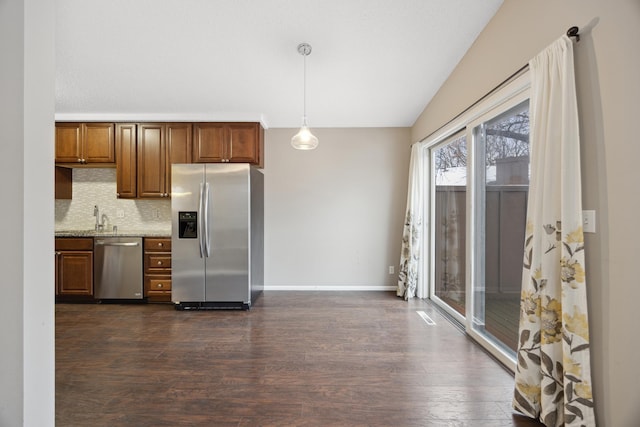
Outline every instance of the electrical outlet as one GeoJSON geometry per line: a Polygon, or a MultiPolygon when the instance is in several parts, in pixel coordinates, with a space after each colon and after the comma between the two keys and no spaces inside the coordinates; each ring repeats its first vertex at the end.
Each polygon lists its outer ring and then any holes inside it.
{"type": "Polygon", "coordinates": [[[595,210],[582,210],[583,230],[584,233],[596,233],[596,215],[595,210]]]}
{"type": "Polygon", "coordinates": [[[116,212],[116,217],[119,218],[124,218],[125,216],[124,210],[122,209],[117,209],[116,212]]]}
{"type": "Polygon", "coordinates": [[[394,266],[390,266],[389,265],[388,270],[389,275],[393,275],[395,272],[395,268],[394,266]]]}

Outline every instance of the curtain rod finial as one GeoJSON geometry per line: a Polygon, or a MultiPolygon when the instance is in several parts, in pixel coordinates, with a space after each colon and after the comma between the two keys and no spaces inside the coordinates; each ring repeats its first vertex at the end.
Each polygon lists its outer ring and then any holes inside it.
{"type": "Polygon", "coordinates": [[[567,32],[567,36],[570,37],[575,37],[577,43],[578,42],[580,41],[579,28],[576,26],[572,26],[574,27],[569,28],[567,32]]]}

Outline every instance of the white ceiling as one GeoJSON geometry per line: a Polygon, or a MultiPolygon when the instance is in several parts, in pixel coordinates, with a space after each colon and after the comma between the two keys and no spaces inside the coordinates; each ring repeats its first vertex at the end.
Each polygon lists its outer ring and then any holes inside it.
{"type": "Polygon", "coordinates": [[[299,127],[303,109],[303,58],[296,49],[300,42],[310,43],[314,50],[307,58],[307,114],[310,127],[410,127],[503,2],[500,0],[100,0],[56,0],[56,119],[124,119],[260,120],[269,127],[299,127]]]}

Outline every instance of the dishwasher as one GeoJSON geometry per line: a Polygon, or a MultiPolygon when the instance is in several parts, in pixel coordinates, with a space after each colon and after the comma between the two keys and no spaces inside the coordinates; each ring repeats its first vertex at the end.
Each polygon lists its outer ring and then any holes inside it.
{"type": "Polygon", "coordinates": [[[142,238],[138,237],[94,237],[94,298],[101,300],[143,300],[143,261],[142,238]]]}

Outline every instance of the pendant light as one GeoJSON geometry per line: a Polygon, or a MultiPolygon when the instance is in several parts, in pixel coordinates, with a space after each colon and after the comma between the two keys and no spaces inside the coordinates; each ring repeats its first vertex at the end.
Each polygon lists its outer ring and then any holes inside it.
{"type": "Polygon", "coordinates": [[[319,142],[317,137],[313,135],[307,125],[306,108],[306,57],[311,53],[312,49],[310,45],[306,43],[302,43],[298,45],[297,50],[303,57],[303,101],[303,119],[302,126],[297,134],[292,137],[291,144],[294,148],[301,150],[311,150],[316,148],[319,142]]]}

